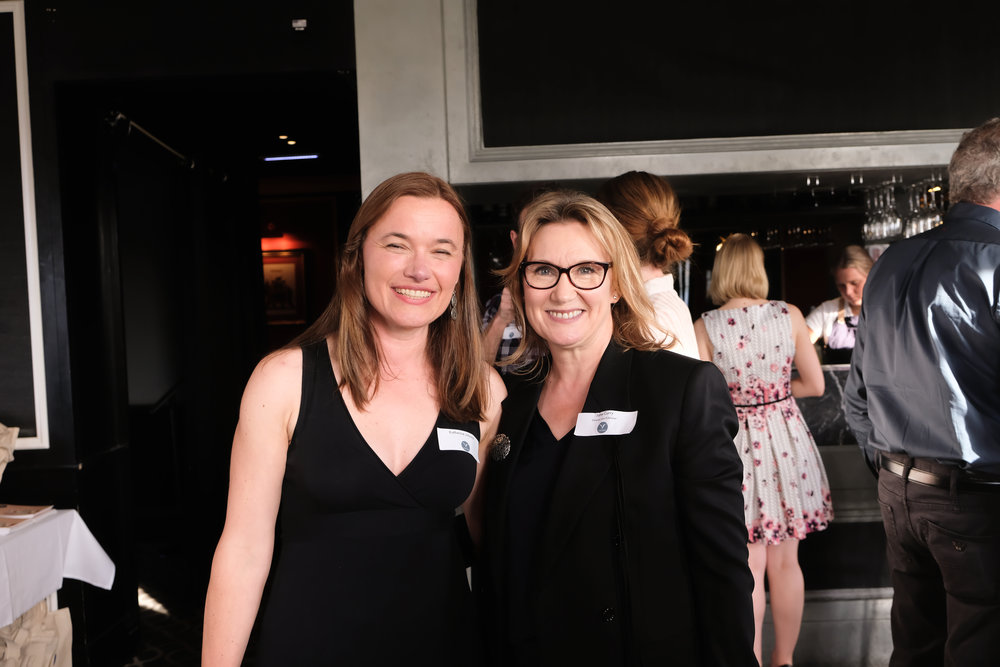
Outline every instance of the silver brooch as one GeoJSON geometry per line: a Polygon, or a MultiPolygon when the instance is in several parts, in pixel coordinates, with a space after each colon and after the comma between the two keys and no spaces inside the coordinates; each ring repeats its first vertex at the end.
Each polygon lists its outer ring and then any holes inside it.
{"type": "Polygon", "coordinates": [[[511,446],[509,437],[505,434],[500,433],[495,436],[490,449],[490,456],[492,460],[498,462],[504,460],[509,454],[511,446]]]}

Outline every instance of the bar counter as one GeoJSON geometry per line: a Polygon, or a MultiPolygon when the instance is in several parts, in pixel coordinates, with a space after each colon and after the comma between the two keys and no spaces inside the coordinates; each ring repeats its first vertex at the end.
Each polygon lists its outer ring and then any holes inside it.
{"type": "MultiPolygon", "coordinates": [[[[892,646],[889,627],[891,591],[884,553],[885,539],[877,497],[877,482],[867,466],[844,416],[842,405],[845,385],[849,370],[849,364],[823,364],[825,391],[821,397],[795,399],[816,441],[830,484],[835,518],[826,530],[812,534],[799,544],[799,556],[806,587],[802,628],[795,656],[796,662],[821,667],[887,666],[892,646]]],[[[769,612],[766,621],[764,655],[769,653],[773,628],[769,612]]]]}

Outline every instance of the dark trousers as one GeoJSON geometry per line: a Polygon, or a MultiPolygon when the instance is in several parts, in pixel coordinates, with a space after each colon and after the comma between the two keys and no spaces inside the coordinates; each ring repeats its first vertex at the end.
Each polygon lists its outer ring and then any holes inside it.
{"type": "Polygon", "coordinates": [[[951,489],[933,487],[906,480],[885,470],[879,472],[878,494],[887,540],[887,556],[894,592],[891,615],[893,650],[890,667],[941,666],[967,667],[1000,665],[1000,492],[975,492],[958,487],[958,469],[919,460],[915,466],[952,476],[951,489]]]}

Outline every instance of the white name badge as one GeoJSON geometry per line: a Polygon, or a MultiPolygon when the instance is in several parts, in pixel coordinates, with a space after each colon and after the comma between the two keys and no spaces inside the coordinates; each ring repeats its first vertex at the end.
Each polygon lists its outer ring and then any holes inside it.
{"type": "Polygon", "coordinates": [[[577,420],[574,434],[580,436],[621,435],[629,433],[633,430],[637,420],[637,411],[628,412],[611,410],[594,413],[579,413],[577,420]]]}
{"type": "Polygon", "coordinates": [[[442,428],[437,428],[437,437],[439,444],[439,449],[443,451],[448,450],[463,451],[471,454],[478,464],[479,459],[478,440],[473,434],[462,430],[442,428]]]}

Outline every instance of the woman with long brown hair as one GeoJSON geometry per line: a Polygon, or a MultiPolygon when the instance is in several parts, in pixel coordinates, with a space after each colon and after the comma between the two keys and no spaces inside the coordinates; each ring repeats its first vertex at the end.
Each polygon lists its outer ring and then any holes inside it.
{"type": "Polygon", "coordinates": [[[474,498],[483,459],[479,452],[494,430],[504,389],[498,375],[483,360],[480,345],[478,303],[472,277],[470,225],[457,195],[446,182],[424,173],[408,173],[389,178],[368,196],[351,225],[339,269],[336,293],[323,315],[296,342],[262,360],[247,384],[234,441],[226,523],[215,556],[206,604],[203,661],[205,665],[240,665],[271,566],[276,519],[280,524],[278,554],[261,617],[257,664],[468,665],[479,661],[468,581],[454,526],[455,508],[464,505],[475,535],[474,498]]]}

